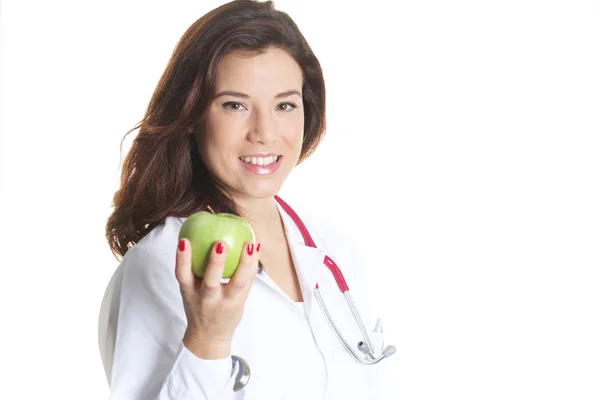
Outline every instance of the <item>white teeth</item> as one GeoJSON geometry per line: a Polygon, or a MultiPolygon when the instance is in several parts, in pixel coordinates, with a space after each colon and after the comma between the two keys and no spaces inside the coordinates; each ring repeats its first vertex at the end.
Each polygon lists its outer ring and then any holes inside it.
{"type": "Polygon", "coordinates": [[[270,156],[268,157],[240,157],[241,160],[247,163],[250,163],[256,165],[263,166],[267,166],[277,161],[279,157],[280,156],[270,156]]]}

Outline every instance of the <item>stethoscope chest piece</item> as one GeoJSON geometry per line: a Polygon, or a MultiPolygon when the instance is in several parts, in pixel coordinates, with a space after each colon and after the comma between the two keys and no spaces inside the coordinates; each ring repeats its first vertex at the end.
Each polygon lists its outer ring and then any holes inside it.
{"type": "Polygon", "coordinates": [[[236,392],[240,390],[245,387],[248,382],[250,378],[250,368],[248,362],[241,357],[232,354],[232,361],[234,368],[236,363],[238,364],[238,370],[237,374],[235,378],[235,383],[233,389],[236,392]]]}

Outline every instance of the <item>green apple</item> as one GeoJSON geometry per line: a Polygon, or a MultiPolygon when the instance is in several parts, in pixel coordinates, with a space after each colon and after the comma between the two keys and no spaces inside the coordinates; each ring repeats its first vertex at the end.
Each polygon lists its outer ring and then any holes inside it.
{"type": "Polygon", "coordinates": [[[205,211],[200,211],[194,213],[187,218],[180,228],[179,239],[186,238],[190,241],[192,253],[192,270],[197,277],[203,278],[210,254],[217,241],[222,241],[226,243],[226,258],[223,273],[223,278],[231,278],[238,266],[245,242],[255,242],[255,234],[250,224],[241,217],[227,213],[213,213],[205,211]]]}

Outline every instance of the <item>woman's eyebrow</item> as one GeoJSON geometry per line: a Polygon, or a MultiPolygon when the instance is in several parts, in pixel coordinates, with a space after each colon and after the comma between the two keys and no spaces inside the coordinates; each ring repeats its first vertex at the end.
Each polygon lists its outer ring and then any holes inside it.
{"type": "Polygon", "coordinates": [[[297,95],[300,97],[302,97],[301,93],[299,91],[295,90],[288,90],[290,91],[283,92],[276,95],[275,98],[282,98],[287,97],[293,95],[297,95]]]}
{"type": "MultiPolygon", "coordinates": [[[[215,95],[215,99],[222,96],[229,96],[241,98],[245,98],[246,99],[251,97],[247,94],[240,92],[225,90],[227,91],[222,91],[218,93],[215,95]]],[[[298,95],[299,97],[303,97],[299,91],[295,90],[290,90],[278,94],[274,97],[277,98],[282,98],[287,97],[293,95],[298,95]]]]}
{"type": "Polygon", "coordinates": [[[215,99],[216,98],[223,96],[230,96],[242,98],[249,98],[250,96],[244,93],[232,91],[222,91],[215,95],[215,99]]]}

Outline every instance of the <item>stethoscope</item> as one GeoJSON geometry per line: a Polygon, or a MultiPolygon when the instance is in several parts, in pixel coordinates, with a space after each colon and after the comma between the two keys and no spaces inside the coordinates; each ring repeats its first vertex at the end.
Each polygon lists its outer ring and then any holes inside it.
{"type": "MultiPolygon", "coordinates": [[[[344,296],[359,328],[362,334],[363,340],[359,341],[357,345],[358,350],[370,358],[364,359],[358,356],[338,329],[329,312],[320,293],[318,282],[313,292],[325,316],[328,323],[343,346],[356,362],[368,365],[373,365],[394,354],[396,350],[395,346],[389,345],[383,350],[379,356],[375,356],[375,351],[363,322],[350,294],[349,288],[341,271],[333,259],[326,255],[323,262],[332,273],[340,290],[344,296]]],[[[232,355],[233,368],[238,367],[234,387],[234,391],[238,391],[245,387],[249,380],[250,376],[250,367],[246,360],[236,355],[232,355]]],[[[291,218],[301,232],[306,246],[317,247],[306,227],[294,210],[278,196],[275,196],[275,200],[279,203],[284,210],[291,218]]],[[[381,329],[379,320],[375,330],[381,329]]]]}

